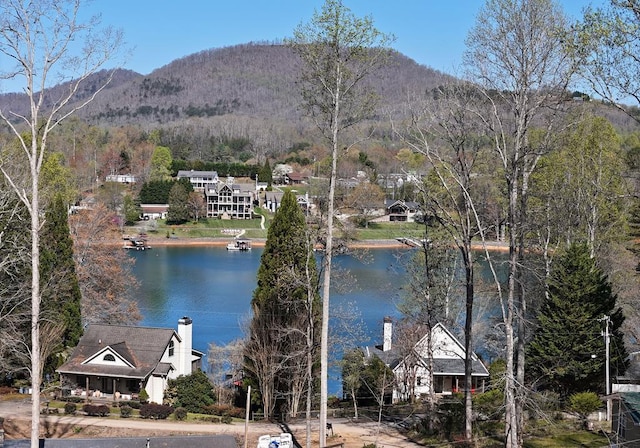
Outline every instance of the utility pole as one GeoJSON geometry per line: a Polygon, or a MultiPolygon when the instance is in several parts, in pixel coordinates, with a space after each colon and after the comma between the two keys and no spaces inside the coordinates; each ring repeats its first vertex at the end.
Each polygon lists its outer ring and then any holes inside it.
{"type": "Polygon", "coordinates": [[[605,323],[604,337],[605,341],[605,388],[607,407],[607,411],[606,420],[611,422],[611,400],[610,396],[611,394],[610,371],[610,339],[609,330],[610,316],[604,314],[603,319],[605,323]]]}

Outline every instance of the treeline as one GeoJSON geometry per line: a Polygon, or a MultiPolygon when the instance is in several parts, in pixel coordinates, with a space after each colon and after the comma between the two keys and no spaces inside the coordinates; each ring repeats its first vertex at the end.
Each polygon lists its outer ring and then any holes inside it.
{"type": "Polygon", "coordinates": [[[248,177],[255,179],[256,174],[260,171],[260,167],[252,164],[250,165],[234,162],[224,163],[208,162],[200,160],[173,160],[171,168],[172,174],[175,178],[180,170],[209,171],[216,171],[220,177],[226,176],[237,177],[248,177]]]}

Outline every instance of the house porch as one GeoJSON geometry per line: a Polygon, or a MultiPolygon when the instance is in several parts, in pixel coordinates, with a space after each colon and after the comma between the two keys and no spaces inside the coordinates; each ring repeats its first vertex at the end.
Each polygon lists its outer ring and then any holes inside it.
{"type": "Polygon", "coordinates": [[[141,389],[143,385],[142,379],[136,378],[124,378],[101,376],[62,374],[61,377],[62,390],[64,396],[77,396],[89,399],[101,399],[115,401],[120,401],[137,400],[141,389]]]}

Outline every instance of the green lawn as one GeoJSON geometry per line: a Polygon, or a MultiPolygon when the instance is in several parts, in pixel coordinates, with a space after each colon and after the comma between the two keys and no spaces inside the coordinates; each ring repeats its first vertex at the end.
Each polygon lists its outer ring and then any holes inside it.
{"type": "Polygon", "coordinates": [[[358,228],[356,233],[359,240],[369,240],[392,239],[399,237],[407,237],[419,239],[424,238],[424,225],[416,223],[396,222],[385,222],[383,223],[369,223],[368,228],[358,228]]]}
{"type": "MultiPolygon", "coordinates": [[[[265,229],[261,229],[261,219],[241,220],[223,220],[214,218],[204,219],[197,223],[190,222],[180,225],[168,225],[162,220],[157,220],[157,226],[155,230],[147,229],[147,233],[163,236],[168,236],[178,238],[208,238],[233,237],[235,234],[229,230],[235,229],[246,231],[243,235],[248,238],[263,239],[267,238],[267,230],[274,215],[257,208],[256,213],[265,215],[265,229]]],[[[384,222],[386,223],[369,223],[369,228],[358,228],[355,233],[356,240],[381,240],[394,239],[398,237],[407,237],[419,239],[423,238],[424,228],[422,224],[398,222],[394,223],[384,222]]],[[[138,226],[125,228],[125,234],[136,234],[141,231],[145,231],[145,221],[141,221],[138,226]]]]}

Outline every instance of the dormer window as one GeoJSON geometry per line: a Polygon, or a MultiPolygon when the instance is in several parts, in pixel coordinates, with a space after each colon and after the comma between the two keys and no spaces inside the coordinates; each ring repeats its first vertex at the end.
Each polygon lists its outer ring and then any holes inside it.
{"type": "Polygon", "coordinates": [[[169,344],[169,347],[168,356],[170,356],[170,357],[174,355],[174,342],[172,339],[169,344]]]}
{"type": "Polygon", "coordinates": [[[103,361],[113,362],[117,361],[116,360],[113,354],[107,353],[109,354],[105,354],[103,358],[103,361]]]}

